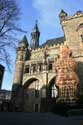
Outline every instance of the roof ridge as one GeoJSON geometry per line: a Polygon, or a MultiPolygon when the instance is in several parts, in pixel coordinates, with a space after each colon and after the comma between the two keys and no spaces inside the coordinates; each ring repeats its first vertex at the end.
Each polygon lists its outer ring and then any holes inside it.
{"type": "Polygon", "coordinates": [[[64,36],[60,37],[59,37],[46,40],[47,41],[52,40],[61,39],[59,38],[64,38],[64,36]]]}
{"type": "Polygon", "coordinates": [[[64,42],[65,38],[64,36],[62,37],[55,38],[47,40],[45,40],[47,41],[39,46],[39,47],[43,47],[47,44],[49,46],[56,44],[59,44],[64,42]]]}

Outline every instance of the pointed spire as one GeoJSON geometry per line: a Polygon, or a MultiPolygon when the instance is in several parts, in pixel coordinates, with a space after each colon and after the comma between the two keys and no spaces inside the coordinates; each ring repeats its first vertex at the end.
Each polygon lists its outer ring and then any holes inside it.
{"type": "Polygon", "coordinates": [[[34,27],[31,33],[31,40],[30,45],[31,49],[35,49],[35,48],[39,47],[39,40],[40,34],[38,26],[38,21],[36,19],[35,23],[36,22],[34,27]]]}
{"type": "Polygon", "coordinates": [[[26,35],[25,34],[23,38],[19,43],[19,47],[23,47],[21,46],[28,47],[29,46],[26,35]]]}
{"type": "Polygon", "coordinates": [[[67,19],[65,18],[68,16],[66,12],[62,9],[59,15],[60,19],[61,20],[67,19]]]}
{"type": "Polygon", "coordinates": [[[38,20],[35,20],[35,25],[32,31],[33,32],[39,32],[38,24],[38,20]]]}
{"type": "Polygon", "coordinates": [[[67,16],[67,14],[62,8],[60,14],[63,14],[67,16]]]}
{"type": "Polygon", "coordinates": [[[38,20],[35,20],[36,24],[35,22],[35,29],[39,30],[38,29],[38,20]]]}
{"type": "Polygon", "coordinates": [[[22,40],[23,43],[27,46],[29,46],[26,35],[25,34],[22,40]]]}

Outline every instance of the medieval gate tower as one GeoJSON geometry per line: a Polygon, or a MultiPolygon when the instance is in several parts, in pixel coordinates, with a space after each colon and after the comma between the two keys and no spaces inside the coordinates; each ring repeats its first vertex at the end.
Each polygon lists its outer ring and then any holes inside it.
{"type": "Polygon", "coordinates": [[[52,106],[56,104],[56,98],[58,98],[58,93],[59,95],[58,89],[56,85],[56,77],[57,73],[55,71],[55,64],[58,58],[60,46],[66,44],[72,51],[72,57],[76,62],[76,71],[79,78],[78,92],[77,93],[82,96],[83,96],[83,49],[83,15],[82,11],[78,11],[72,16],[68,16],[66,12],[62,10],[61,11],[59,16],[60,18],[60,23],[61,23],[64,34],[64,36],[63,37],[51,39],[46,41],[46,42],[41,45],[39,45],[39,40],[40,34],[37,22],[36,22],[35,26],[32,31],[31,36],[30,48],[26,37],[25,35],[21,42],[19,42],[19,45],[17,49],[17,53],[16,60],[14,77],[12,91],[12,99],[14,103],[14,108],[22,109],[25,111],[31,112],[36,111],[40,112],[41,111],[50,111],[52,107],[52,106]]]}

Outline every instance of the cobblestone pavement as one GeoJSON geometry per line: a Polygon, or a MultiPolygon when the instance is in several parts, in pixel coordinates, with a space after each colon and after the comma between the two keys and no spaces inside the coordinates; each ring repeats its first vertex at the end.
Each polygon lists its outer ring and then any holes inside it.
{"type": "Polygon", "coordinates": [[[77,116],[79,117],[75,116],[74,118],[74,116],[70,117],[64,117],[60,116],[50,113],[24,113],[16,112],[18,113],[6,112],[1,112],[0,115],[0,125],[83,125],[83,116],[77,116]]]}

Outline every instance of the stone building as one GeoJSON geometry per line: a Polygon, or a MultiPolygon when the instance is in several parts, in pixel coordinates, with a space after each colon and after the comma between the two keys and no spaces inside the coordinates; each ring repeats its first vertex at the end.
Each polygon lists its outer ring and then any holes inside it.
{"type": "Polygon", "coordinates": [[[4,72],[5,67],[0,64],[0,90],[2,86],[2,83],[4,72]]]}
{"type": "Polygon", "coordinates": [[[11,91],[2,89],[1,91],[0,89],[0,111],[9,111],[10,105],[11,95],[11,91]]]}
{"type": "Polygon", "coordinates": [[[11,91],[2,89],[1,90],[2,86],[3,79],[5,67],[0,64],[0,111],[9,111],[10,102],[11,98],[11,91]]]}
{"type": "MultiPolygon", "coordinates": [[[[83,15],[82,11],[78,11],[72,16],[68,16],[68,14],[63,10],[62,9],[59,15],[60,19],[60,21],[64,34],[64,36],[57,38],[47,40],[46,42],[41,45],[39,43],[40,32],[38,27],[37,22],[36,22],[35,26],[32,31],[31,35],[30,48],[26,37],[25,35],[21,42],[19,42],[19,45],[17,49],[17,53],[16,60],[14,76],[13,84],[12,89],[12,98],[13,110],[21,110],[31,112],[37,111],[38,112],[51,111],[51,110],[55,105],[59,95],[59,89],[56,85],[56,79],[57,73],[55,70],[55,65],[59,55],[60,47],[65,44],[71,49],[72,53],[72,57],[76,62],[76,71],[79,78],[79,81],[77,95],[83,96],[83,15]]],[[[74,89],[70,90],[73,91],[73,90],[74,89]]]]}

